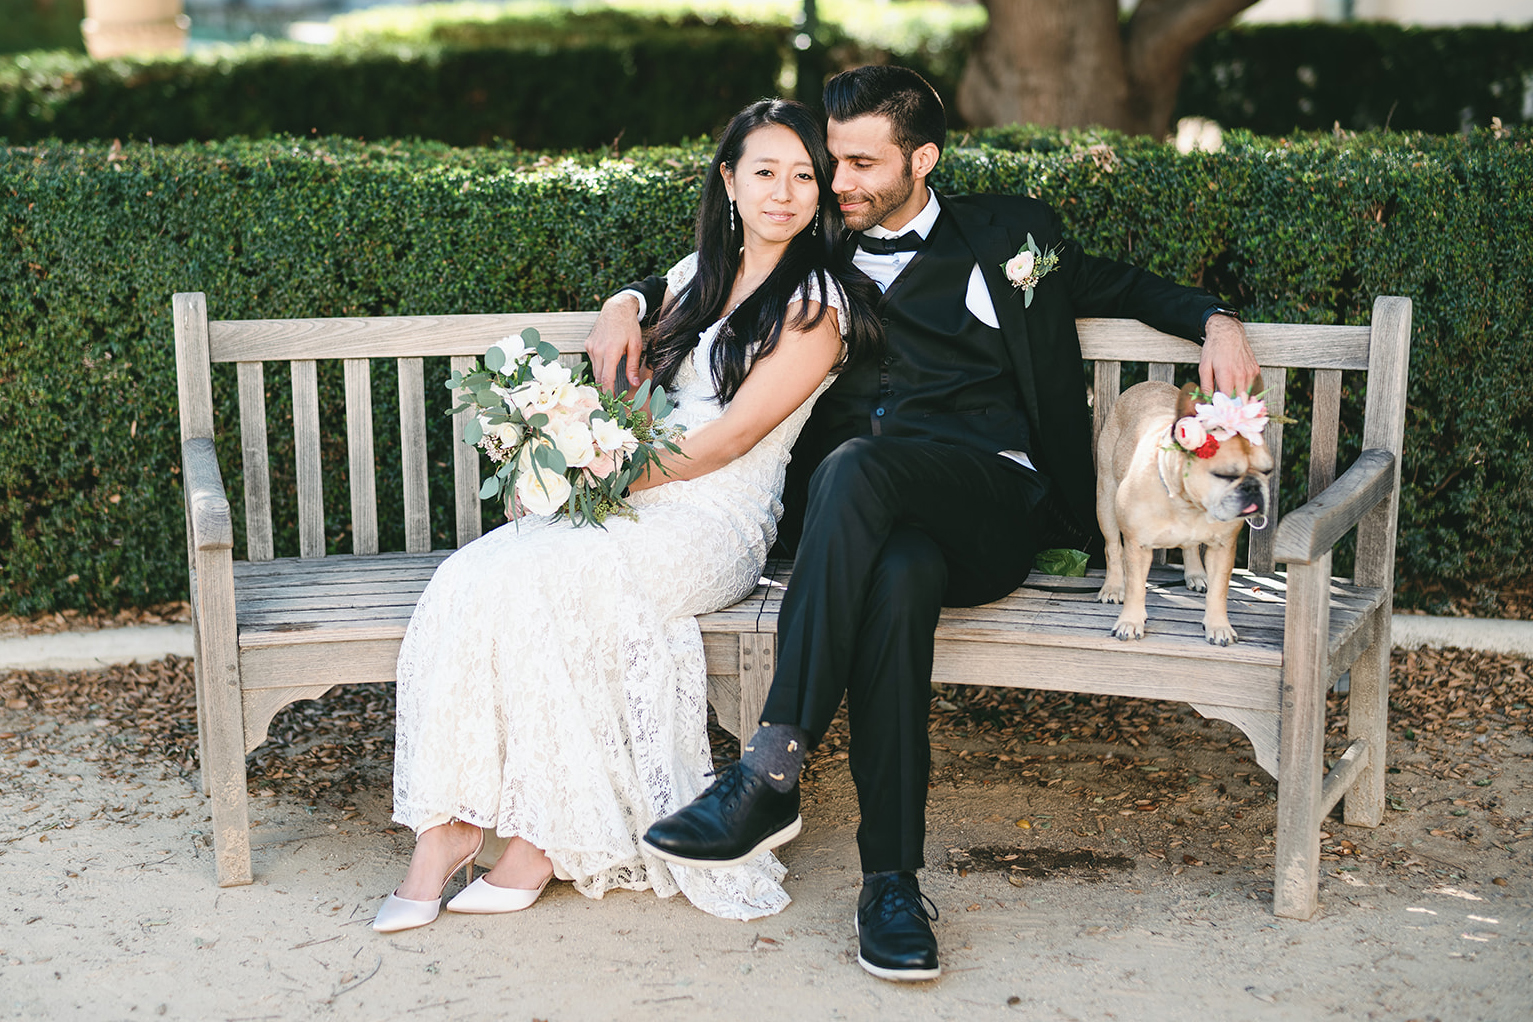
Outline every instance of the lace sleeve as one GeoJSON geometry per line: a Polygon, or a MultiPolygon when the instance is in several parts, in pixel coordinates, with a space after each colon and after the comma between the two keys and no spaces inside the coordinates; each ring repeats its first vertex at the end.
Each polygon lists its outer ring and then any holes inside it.
{"type": "MultiPolygon", "coordinates": [[[[846,298],[839,283],[827,275],[829,286],[828,304],[837,311],[837,321],[842,338],[846,336],[848,329],[848,320],[845,314],[846,298]]],[[[822,290],[817,276],[812,275],[801,284],[790,301],[827,302],[826,298],[822,297],[822,290]]]]}
{"type": "Polygon", "coordinates": [[[669,269],[666,275],[667,286],[672,296],[679,297],[690,284],[696,272],[697,262],[697,253],[693,252],[684,257],[669,269]]]}

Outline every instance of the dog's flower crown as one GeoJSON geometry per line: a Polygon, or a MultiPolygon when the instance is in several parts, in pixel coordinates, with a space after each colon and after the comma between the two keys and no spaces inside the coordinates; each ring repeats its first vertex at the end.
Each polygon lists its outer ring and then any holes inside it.
{"type": "MultiPolygon", "coordinates": [[[[1269,420],[1264,399],[1242,395],[1233,397],[1216,392],[1207,403],[1194,403],[1194,414],[1177,420],[1171,429],[1175,444],[1185,451],[1205,459],[1214,457],[1221,443],[1242,435],[1251,443],[1258,446],[1264,443],[1262,434],[1269,420]]],[[[1193,391],[1195,398],[1208,397],[1200,391],[1193,391]]]]}

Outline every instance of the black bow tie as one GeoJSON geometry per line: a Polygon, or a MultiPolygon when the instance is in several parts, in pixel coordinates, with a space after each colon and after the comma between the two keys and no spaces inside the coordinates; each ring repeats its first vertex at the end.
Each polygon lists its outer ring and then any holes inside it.
{"type": "Polygon", "coordinates": [[[924,244],[924,240],[917,231],[912,230],[894,237],[872,237],[864,233],[855,233],[853,237],[859,247],[871,254],[888,255],[904,251],[915,252],[924,244]]]}

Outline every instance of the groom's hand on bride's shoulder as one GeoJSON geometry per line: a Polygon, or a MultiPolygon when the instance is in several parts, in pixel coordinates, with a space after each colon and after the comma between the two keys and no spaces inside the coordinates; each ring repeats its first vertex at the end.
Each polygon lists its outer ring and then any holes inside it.
{"type": "Polygon", "coordinates": [[[641,379],[642,333],[639,317],[639,303],[632,293],[622,291],[607,300],[603,305],[597,320],[584,345],[592,364],[593,374],[599,386],[610,393],[614,391],[620,369],[624,370],[627,387],[637,386],[641,379]]]}
{"type": "Polygon", "coordinates": [[[1221,314],[1208,316],[1199,366],[1200,386],[1205,393],[1221,392],[1229,395],[1248,394],[1260,371],[1260,367],[1250,346],[1242,323],[1237,317],[1221,314]]]}

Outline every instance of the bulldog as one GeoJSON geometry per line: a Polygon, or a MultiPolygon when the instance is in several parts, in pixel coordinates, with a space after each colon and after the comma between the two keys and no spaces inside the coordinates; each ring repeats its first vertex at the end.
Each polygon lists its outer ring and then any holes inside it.
{"type": "MultiPolygon", "coordinates": [[[[1198,402],[1195,384],[1179,390],[1165,382],[1140,383],[1124,392],[1114,404],[1096,444],[1098,520],[1106,541],[1106,579],[1097,597],[1100,602],[1124,605],[1111,633],[1121,640],[1143,638],[1146,621],[1146,586],[1154,548],[1181,548],[1186,586],[1207,594],[1203,625],[1207,642],[1223,646],[1239,641],[1226,613],[1228,590],[1241,525],[1254,519],[1253,528],[1264,528],[1273,458],[1261,438],[1267,415],[1261,400],[1217,394],[1207,403],[1198,402]]],[[[1262,392],[1259,378],[1252,392],[1262,392]]]]}

